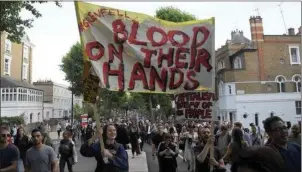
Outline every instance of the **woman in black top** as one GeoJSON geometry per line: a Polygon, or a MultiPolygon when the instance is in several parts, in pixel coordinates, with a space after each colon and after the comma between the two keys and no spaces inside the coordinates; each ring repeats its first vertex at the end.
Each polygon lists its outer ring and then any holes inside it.
{"type": "Polygon", "coordinates": [[[138,128],[134,125],[133,124],[130,128],[130,142],[132,150],[132,153],[133,157],[131,158],[134,158],[135,152],[138,156],[140,153],[139,145],[138,138],[139,140],[139,135],[138,128]]]}
{"type": "Polygon", "coordinates": [[[177,161],[176,159],[178,155],[178,151],[176,149],[176,145],[172,142],[173,138],[170,134],[165,134],[163,143],[161,142],[158,148],[158,157],[161,165],[159,168],[161,169],[158,171],[163,172],[176,172],[177,166],[177,161]]]}
{"type": "Polygon", "coordinates": [[[243,140],[243,131],[241,129],[237,128],[234,128],[232,132],[232,138],[233,140],[229,145],[227,149],[227,151],[223,159],[232,161],[231,162],[231,164],[237,160],[238,156],[239,153],[243,150],[248,147],[248,143],[247,142],[243,140]]]}
{"type": "Polygon", "coordinates": [[[26,153],[27,151],[31,146],[30,140],[28,136],[24,134],[24,129],[21,127],[17,129],[16,141],[15,139],[14,144],[19,148],[20,156],[21,160],[22,158],[23,164],[25,164],[24,160],[25,160],[26,153]]]}

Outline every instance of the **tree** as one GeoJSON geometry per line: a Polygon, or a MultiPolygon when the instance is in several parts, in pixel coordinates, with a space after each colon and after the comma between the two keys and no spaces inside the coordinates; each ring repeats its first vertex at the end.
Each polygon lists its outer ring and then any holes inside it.
{"type": "Polygon", "coordinates": [[[171,7],[163,7],[159,8],[156,12],[156,17],[163,20],[174,22],[184,22],[189,21],[196,20],[196,18],[195,16],[191,14],[180,10],[180,9],[169,6],[171,7]]]}
{"type": "Polygon", "coordinates": [[[83,115],[84,111],[84,109],[77,104],[75,104],[73,109],[74,111],[74,117],[76,120],[80,120],[80,116],[83,115]]]}
{"type": "MultiPolygon", "coordinates": [[[[30,12],[35,18],[39,18],[43,15],[33,6],[33,4],[38,3],[45,3],[48,1],[0,1],[1,10],[0,11],[0,33],[5,32],[9,33],[8,34],[8,39],[9,39],[14,42],[19,43],[20,43],[22,38],[25,34],[25,28],[30,28],[34,26],[32,24],[34,20],[33,18],[27,19],[23,19],[20,15],[21,9],[25,9],[30,12]]],[[[60,7],[62,7],[60,3],[56,1],[56,5],[60,7]]]]}
{"type": "Polygon", "coordinates": [[[69,89],[73,91],[73,93],[78,96],[83,94],[83,83],[82,79],[84,62],[83,58],[82,45],[78,42],[72,46],[69,51],[62,59],[62,65],[61,63],[60,68],[65,74],[65,80],[71,83],[72,85],[73,86],[69,89]]]}

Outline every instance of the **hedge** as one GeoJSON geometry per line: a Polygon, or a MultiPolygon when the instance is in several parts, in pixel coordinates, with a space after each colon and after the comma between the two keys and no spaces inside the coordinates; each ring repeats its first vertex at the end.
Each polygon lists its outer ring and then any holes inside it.
{"type": "Polygon", "coordinates": [[[15,124],[17,125],[24,124],[24,118],[19,116],[14,116],[16,117],[1,117],[0,120],[0,124],[4,123],[9,124],[15,124]]]}

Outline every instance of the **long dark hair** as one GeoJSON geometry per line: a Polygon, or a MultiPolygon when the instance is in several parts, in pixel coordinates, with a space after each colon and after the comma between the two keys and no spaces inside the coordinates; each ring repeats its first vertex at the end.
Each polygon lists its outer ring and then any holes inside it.
{"type": "Polygon", "coordinates": [[[24,133],[23,132],[23,137],[24,137],[28,138],[27,137],[25,133],[25,131],[23,127],[19,127],[17,130],[16,139],[14,140],[14,144],[17,145],[19,144],[19,139],[21,138],[20,134],[20,130],[22,129],[24,133]]]}
{"type": "Polygon", "coordinates": [[[111,126],[115,127],[116,130],[118,128],[113,124],[108,124],[104,126],[103,129],[102,137],[103,137],[104,144],[106,144],[108,139],[107,134],[107,130],[109,126],[111,126]]]}
{"type": "Polygon", "coordinates": [[[232,132],[232,134],[233,142],[237,143],[240,148],[242,148],[243,135],[243,131],[242,130],[238,128],[234,128],[232,132]]]}

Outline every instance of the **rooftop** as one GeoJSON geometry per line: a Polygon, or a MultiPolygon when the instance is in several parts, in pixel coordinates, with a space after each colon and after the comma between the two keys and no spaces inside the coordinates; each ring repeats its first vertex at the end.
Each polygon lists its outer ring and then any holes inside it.
{"type": "Polygon", "coordinates": [[[10,87],[11,88],[20,87],[32,89],[38,90],[40,89],[38,89],[33,85],[26,81],[23,81],[17,80],[13,78],[6,76],[1,76],[1,80],[0,85],[1,88],[6,88],[10,87]]]}

